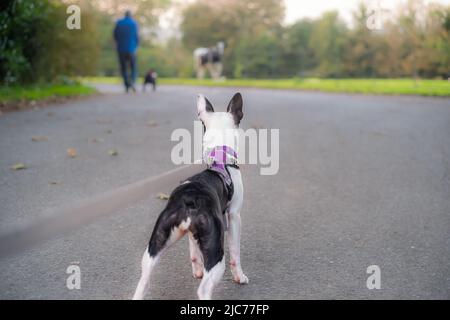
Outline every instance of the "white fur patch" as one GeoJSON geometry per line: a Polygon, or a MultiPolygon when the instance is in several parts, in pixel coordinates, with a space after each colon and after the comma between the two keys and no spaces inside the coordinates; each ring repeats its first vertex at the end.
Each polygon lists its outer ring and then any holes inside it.
{"type": "Polygon", "coordinates": [[[188,229],[191,223],[191,219],[189,216],[187,219],[180,224],[179,228],[183,231],[189,230],[188,229]]]}
{"type": "Polygon", "coordinates": [[[211,270],[205,272],[201,283],[197,291],[199,299],[204,300],[210,300],[212,296],[212,292],[214,288],[220,281],[224,273],[225,269],[225,258],[223,257],[221,261],[214,266],[211,270]]]}
{"type": "Polygon", "coordinates": [[[206,128],[205,134],[203,136],[203,150],[211,149],[217,146],[223,146],[225,145],[230,147],[238,153],[239,141],[239,130],[235,126],[233,117],[230,113],[224,112],[215,112],[213,113],[208,113],[206,118],[204,121],[206,128]]]}
{"type": "Polygon", "coordinates": [[[173,228],[171,232],[170,236],[167,242],[167,247],[169,246],[178,240],[183,236],[184,236],[188,229],[189,229],[191,222],[191,220],[189,216],[187,219],[181,222],[179,226],[173,228]]]}
{"type": "Polygon", "coordinates": [[[149,288],[150,282],[150,277],[152,270],[159,260],[159,256],[154,257],[150,257],[150,255],[147,248],[144,253],[141,263],[141,277],[133,297],[133,300],[140,300],[144,299],[147,292],[149,288]]]}

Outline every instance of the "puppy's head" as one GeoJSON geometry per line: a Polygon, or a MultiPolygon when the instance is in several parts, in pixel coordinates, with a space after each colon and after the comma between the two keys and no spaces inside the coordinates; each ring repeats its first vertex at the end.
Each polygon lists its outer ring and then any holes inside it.
{"type": "Polygon", "coordinates": [[[237,151],[238,140],[237,139],[239,124],[243,117],[243,101],[240,93],[236,93],[232,98],[228,105],[227,112],[215,112],[213,106],[203,95],[199,94],[197,100],[197,106],[198,118],[203,123],[205,130],[203,140],[204,148],[212,148],[217,146],[226,145],[231,147],[237,151]]]}

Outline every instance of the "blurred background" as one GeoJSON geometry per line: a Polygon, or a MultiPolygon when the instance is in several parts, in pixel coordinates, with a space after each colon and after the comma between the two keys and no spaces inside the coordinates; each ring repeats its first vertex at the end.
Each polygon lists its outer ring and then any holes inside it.
{"type": "Polygon", "coordinates": [[[112,34],[115,22],[128,8],[139,23],[141,41],[138,53],[138,71],[141,76],[150,68],[154,68],[160,77],[183,78],[194,77],[192,53],[196,47],[210,47],[222,40],[225,44],[223,75],[228,79],[313,77],[328,78],[424,78],[448,79],[450,69],[450,0],[370,1],[349,1],[237,0],[117,0],[77,1],[55,0],[3,1],[0,16],[1,53],[0,58],[0,80],[3,85],[8,85],[60,80],[75,76],[119,76],[119,69],[112,34]],[[65,27],[67,15],[66,10],[69,3],[81,6],[81,30],[69,30],[65,27]]]}

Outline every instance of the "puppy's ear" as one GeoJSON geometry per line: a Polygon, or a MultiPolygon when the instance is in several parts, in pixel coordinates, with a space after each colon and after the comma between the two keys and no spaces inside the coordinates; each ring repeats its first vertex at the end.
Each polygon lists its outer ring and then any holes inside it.
{"type": "Polygon", "coordinates": [[[202,94],[198,94],[197,99],[197,105],[198,117],[201,118],[203,112],[214,112],[214,110],[212,105],[202,94]]]}
{"type": "Polygon", "coordinates": [[[243,117],[243,112],[242,110],[243,106],[243,102],[241,94],[238,91],[233,97],[229,103],[228,107],[227,108],[227,112],[231,113],[233,116],[235,124],[238,125],[243,117]]]}

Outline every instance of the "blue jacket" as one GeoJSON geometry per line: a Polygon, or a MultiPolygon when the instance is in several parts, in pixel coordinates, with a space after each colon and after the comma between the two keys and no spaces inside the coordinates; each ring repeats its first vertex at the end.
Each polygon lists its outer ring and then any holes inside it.
{"type": "Polygon", "coordinates": [[[124,17],[116,22],[116,25],[114,29],[114,38],[116,42],[116,46],[118,51],[124,53],[134,53],[137,48],[139,43],[138,34],[138,26],[135,20],[130,17],[124,17]]]}

